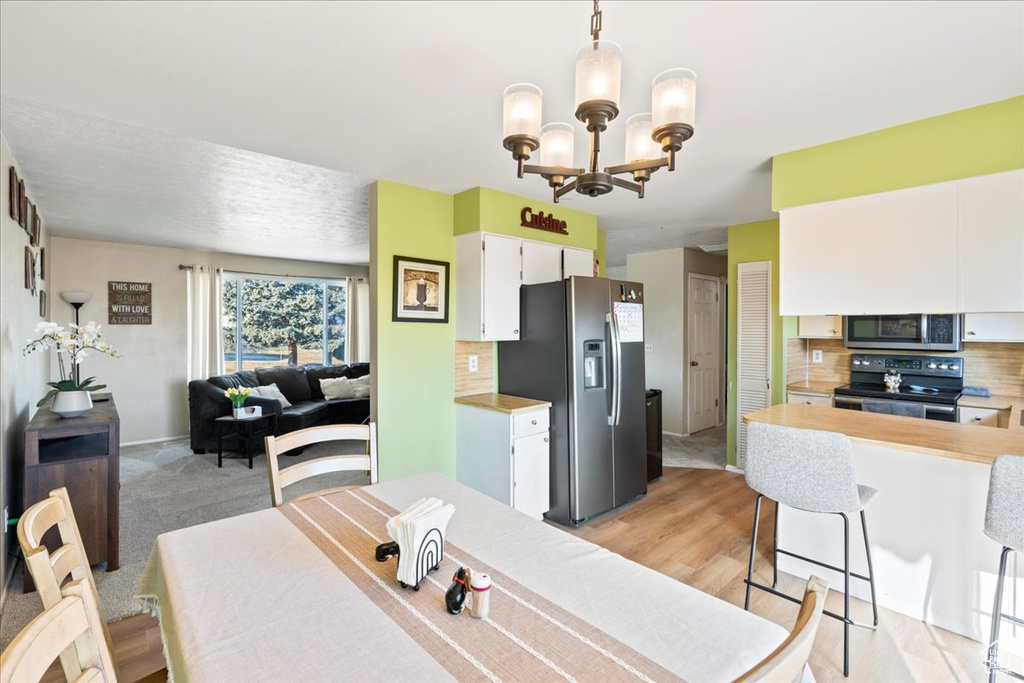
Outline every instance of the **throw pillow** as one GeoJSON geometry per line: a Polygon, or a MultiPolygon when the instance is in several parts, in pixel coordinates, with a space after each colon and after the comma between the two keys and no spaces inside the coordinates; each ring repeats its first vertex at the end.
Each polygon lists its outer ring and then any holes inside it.
{"type": "Polygon", "coordinates": [[[370,387],[368,383],[357,385],[354,389],[354,397],[359,398],[368,398],[370,395],[370,387]]]}
{"type": "Polygon", "coordinates": [[[356,381],[346,378],[331,378],[320,380],[320,384],[321,390],[327,400],[355,398],[356,381]]]}
{"type": "Polygon", "coordinates": [[[292,405],[275,384],[254,387],[253,392],[260,396],[275,399],[279,401],[282,408],[286,408],[292,405]]]}

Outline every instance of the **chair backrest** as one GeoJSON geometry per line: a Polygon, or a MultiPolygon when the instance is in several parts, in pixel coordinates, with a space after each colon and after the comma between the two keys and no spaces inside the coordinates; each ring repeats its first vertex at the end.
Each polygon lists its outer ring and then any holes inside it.
{"type": "Polygon", "coordinates": [[[995,541],[1020,553],[1024,553],[1024,456],[1012,455],[1000,455],[992,462],[985,520],[985,533],[995,541]]]}
{"type": "MultiPolygon", "coordinates": [[[[93,603],[99,605],[98,593],[67,490],[62,487],[51,492],[47,498],[31,506],[22,514],[17,527],[18,539],[30,574],[36,586],[44,609],[52,608],[63,600],[62,585],[66,580],[81,582],[93,603]],[[44,536],[54,527],[60,544],[52,553],[43,543],[44,536]]],[[[77,658],[73,650],[61,654],[61,662],[67,677],[71,680],[77,658]]],[[[110,635],[105,623],[101,620],[101,639],[108,649],[112,649],[110,635]]],[[[78,649],[87,649],[91,646],[86,639],[78,649]]]]}
{"type": "Polygon", "coordinates": [[[369,470],[371,483],[377,483],[376,425],[372,422],[366,425],[330,425],[307,428],[279,436],[268,436],[265,440],[267,465],[270,482],[272,506],[277,507],[284,503],[282,491],[283,487],[319,474],[356,470],[369,470]],[[288,451],[314,444],[333,441],[365,441],[366,445],[364,454],[351,454],[327,456],[291,465],[283,470],[279,468],[278,456],[288,451]]]}
{"type": "Polygon", "coordinates": [[[861,404],[862,411],[869,412],[925,419],[926,415],[925,404],[909,401],[898,401],[886,399],[864,398],[861,404]]]}
{"type": "Polygon", "coordinates": [[[804,597],[793,628],[786,640],[773,652],[736,681],[745,683],[790,683],[800,680],[813,645],[821,618],[828,589],[827,581],[812,575],[807,584],[804,597]]]}
{"type": "Polygon", "coordinates": [[[802,429],[752,422],[747,425],[747,451],[745,467],[746,481],[751,488],[768,497],[785,505],[804,510],[827,513],[859,511],[862,507],[854,474],[851,441],[844,435],[831,432],[802,429]]]}
{"type": "Polygon", "coordinates": [[[14,639],[0,657],[0,683],[35,683],[40,681],[54,660],[61,655],[67,681],[101,681],[115,683],[118,679],[111,651],[102,634],[104,623],[92,593],[84,581],[73,581],[65,586],[61,600],[46,609],[26,626],[14,639]],[[63,656],[67,651],[74,655],[74,660],[65,664],[63,656]],[[85,641],[89,646],[83,647],[85,641]]]}

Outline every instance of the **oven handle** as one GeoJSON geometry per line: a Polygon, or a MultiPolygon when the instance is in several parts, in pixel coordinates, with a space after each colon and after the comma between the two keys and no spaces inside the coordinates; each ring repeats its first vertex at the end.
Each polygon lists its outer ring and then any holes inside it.
{"type": "Polygon", "coordinates": [[[927,344],[929,340],[928,327],[929,315],[923,314],[922,316],[921,314],[920,332],[921,339],[920,340],[922,344],[927,344]]]}
{"type": "MultiPolygon", "coordinates": [[[[956,412],[956,406],[948,406],[924,403],[927,412],[937,413],[952,414],[956,412]]],[[[833,396],[834,404],[862,405],[862,399],[858,398],[841,396],[833,396]]]]}

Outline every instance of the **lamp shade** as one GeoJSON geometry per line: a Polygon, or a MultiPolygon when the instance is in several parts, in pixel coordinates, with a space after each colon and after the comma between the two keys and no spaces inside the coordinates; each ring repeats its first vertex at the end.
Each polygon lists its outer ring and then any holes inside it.
{"type": "Polygon", "coordinates": [[[524,135],[539,139],[541,134],[542,108],[542,92],[540,88],[534,85],[526,83],[512,85],[505,89],[503,96],[503,134],[506,139],[511,136],[524,135]]]}
{"type": "Polygon", "coordinates": [[[575,99],[577,108],[583,103],[597,101],[609,101],[617,107],[620,99],[622,60],[621,48],[615,42],[604,40],[587,42],[578,50],[575,65],[575,99]]]}
{"type": "Polygon", "coordinates": [[[571,124],[558,122],[545,125],[541,130],[540,155],[540,163],[544,166],[572,167],[574,154],[574,129],[571,124]]]}
{"type": "Polygon", "coordinates": [[[671,124],[686,124],[693,128],[695,118],[696,76],[693,71],[683,68],[666,70],[655,77],[652,83],[652,113],[654,129],[671,124]]]}
{"type": "Polygon", "coordinates": [[[657,159],[663,155],[661,147],[652,139],[653,126],[651,113],[640,113],[627,119],[625,153],[624,159],[628,164],[637,161],[657,159]]]}
{"type": "Polygon", "coordinates": [[[91,299],[91,293],[79,291],[65,291],[60,293],[63,300],[68,303],[74,305],[82,305],[91,299]]]}

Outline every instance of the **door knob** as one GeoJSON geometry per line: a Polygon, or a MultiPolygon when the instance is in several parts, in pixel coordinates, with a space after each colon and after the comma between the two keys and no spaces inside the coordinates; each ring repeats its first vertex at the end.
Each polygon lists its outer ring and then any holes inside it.
{"type": "Polygon", "coordinates": [[[700,364],[696,361],[692,361],[691,359],[690,364],[692,367],[696,367],[700,364]]]}

